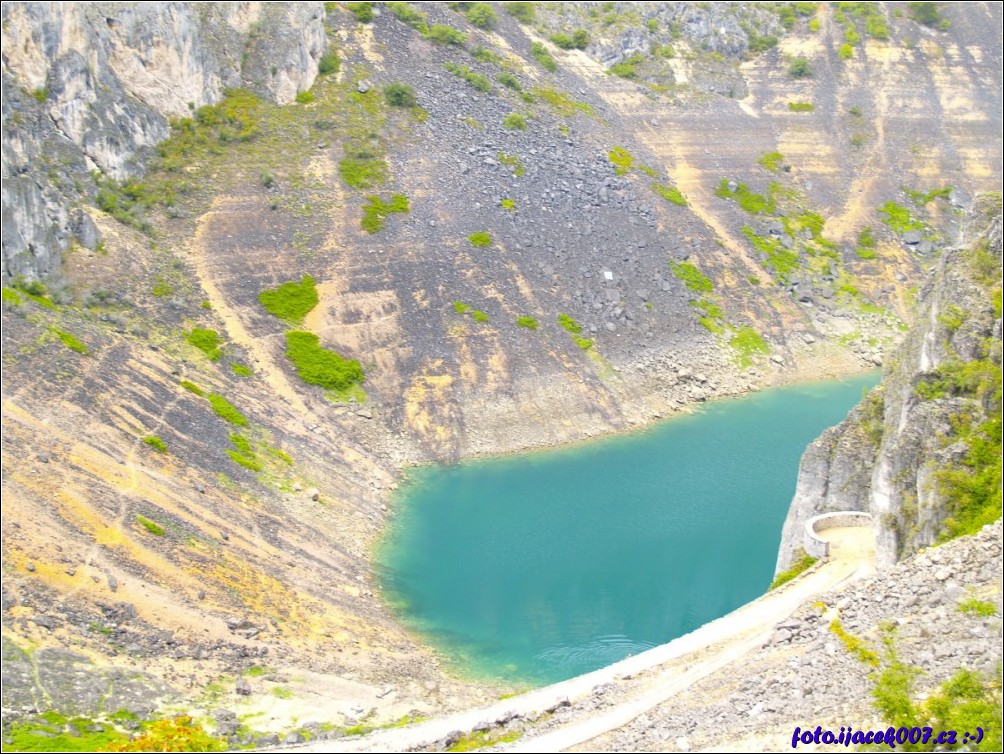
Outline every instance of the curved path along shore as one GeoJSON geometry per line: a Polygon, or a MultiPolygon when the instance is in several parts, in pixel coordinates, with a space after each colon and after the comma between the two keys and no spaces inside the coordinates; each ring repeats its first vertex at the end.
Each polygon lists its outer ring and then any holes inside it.
{"type": "Polygon", "coordinates": [[[875,546],[873,529],[867,526],[828,529],[818,535],[830,543],[830,557],[793,581],[680,638],[596,671],[545,687],[491,705],[440,717],[407,727],[378,731],[361,738],[346,738],[295,748],[299,751],[403,751],[431,745],[456,731],[468,731],[487,723],[543,713],[588,695],[599,685],[612,683],[624,686],[623,700],[608,711],[593,714],[540,736],[527,735],[509,751],[557,752],[574,747],[619,727],[768,642],[777,624],[790,616],[798,607],[822,594],[875,572],[875,546]]]}

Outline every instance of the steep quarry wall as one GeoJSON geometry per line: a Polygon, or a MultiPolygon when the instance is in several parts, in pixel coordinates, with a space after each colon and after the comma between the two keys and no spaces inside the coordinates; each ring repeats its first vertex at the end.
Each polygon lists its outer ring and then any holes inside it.
{"type": "Polygon", "coordinates": [[[886,367],[882,385],[869,394],[844,422],[826,432],[810,445],[801,462],[796,492],[784,525],[777,570],[786,570],[801,542],[802,527],[811,517],[841,509],[870,512],[877,530],[879,564],[888,565],[938,540],[946,519],[954,514],[939,480],[939,471],[958,467],[969,446],[959,437],[958,422],[961,416],[989,417],[1000,410],[1000,396],[979,383],[945,388],[944,377],[983,359],[1000,370],[1001,324],[1000,311],[995,311],[990,289],[999,278],[1001,258],[1001,218],[998,213],[987,228],[986,208],[972,222],[986,229],[965,246],[947,251],[938,259],[919,295],[916,322],[886,367]]]}
{"type": "Polygon", "coordinates": [[[3,139],[2,276],[5,285],[18,276],[30,280],[48,278],[59,271],[62,253],[74,240],[92,249],[98,241],[96,228],[87,215],[71,208],[93,195],[92,170],[119,180],[142,172],[154,146],[170,134],[168,119],[190,116],[195,108],[218,101],[228,87],[246,86],[279,103],[287,103],[313,83],[326,44],[322,3],[67,3],[4,3],[2,14],[3,139]]]}

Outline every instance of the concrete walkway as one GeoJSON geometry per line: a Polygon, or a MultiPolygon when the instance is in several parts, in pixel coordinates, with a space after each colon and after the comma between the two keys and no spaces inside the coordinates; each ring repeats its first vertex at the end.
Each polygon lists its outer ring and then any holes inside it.
{"type": "Polygon", "coordinates": [[[422,746],[428,746],[455,731],[470,731],[481,723],[547,712],[566,700],[573,702],[588,695],[597,686],[608,683],[629,683],[624,679],[644,673],[644,678],[632,680],[628,699],[604,713],[595,713],[542,736],[522,738],[511,751],[555,752],[569,749],[623,725],[769,641],[775,626],[807,601],[852,581],[875,572],[875,542],[872,528],[831,528],[819,534],[831,544],[829,559],[788,584],[680,638],[601,669],[487,706],[440,717],[402,728],[378,731],[361,738],[348,738],[297,747],[298,751],[358,752],[367,751],[405,751],[422,746]],[[687,657],[687,662],[673,662],[687,657]],[[672,667],[661,668],[672,661],[672,667]]]}

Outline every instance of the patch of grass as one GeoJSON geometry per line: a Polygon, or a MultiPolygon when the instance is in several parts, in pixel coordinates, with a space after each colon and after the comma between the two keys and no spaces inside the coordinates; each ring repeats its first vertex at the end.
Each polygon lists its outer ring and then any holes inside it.
{"type": "Polygon", "coordinates": [[[168,446],[162,439],[154,435],[150,435],[143,438],[143,442],[158,452],[163,453],[168,453],[168,446]]]}
{"type": "Polygon", "coordinates": [[[159,297],[165,297],[170,295],[174,292],[174,288],[165,280],[162,277],[158,276],[151,291],[152,295],[159,297]]]}
{"type": "Polygon", "coordinates": [[[319,337],[312,333],[301,331],[291,331],[286,333],[287,348],[286,354],[294,366],[299,377],[307,384],[316,385],[328,390],[345,390],[365,381],[364,373],[358,361],[345,358],[335,352],[319,346],[319,337]]]}
{"type": "Polygon", "coordinates": [[[759,333],[751,327],[744,326],[739,328],[729,342],[736,354],[737,362],[741,369],[752,365],[755,356],[770,354],[770,347],[759,333]]]}
{"type": "Polygon", "coordinates": [[[490,318],[488,314],[482,311],[478,310],[472,309],[470,313],[474,321],[481,323],[487,322],[490,318]]]}
{"type": "Polygon", "coordinates": [[[222,351],[220,347],[221,340],[218,333],[214,330],[200,327],[195,327],[185,335],[186,341],[200,350],[213,362],[219,361],[222,356],[222,351]]]}
{"type": "Polygon", "coordinates": [[[927,192],[918,191],[903,187],[904,192],[913,202],[918,207],[923,207],[938,198],[946,199],[950,196],[952,189],[951,185],[938,189],[933,189],[927,192]]]}
{"type": "Polygon", "coordinates": [[[10,288],[4,287],[2,289],[2,303],[13,306],[20,306],[23,302],[21,295],[16,291],[10,288]]]}
{"type": "Polygon", "coordinates": [[[386,219],[389,215],[399,213],[407,214],[410,210],[409,198],[401,194],[394,194],[388,202],[377,196],[369,196],[368,204],[363,206],[363,217],[361,221],[361,227],[369,233],[374,234],[383,228],[386,219]]]}
{"type": "Polygon", "coordinates": [[[872,231],[871,226],[866,226],[859,231],[855,252],[861,259],[873,259],[877,257],[875,249],[877,243],[872,231]]]}
{"type": "Polygon", "coordinates": [[[165,532],[164,528],[160,524],[140,515],[136,515],[136,521],[148,532],[159,537],[164,536],[165,532]]]}
{"type": "Polygon", "coordinates": [[[707,298],[702,298],[689,301],[690,305],[699,313],[698,321],[705,329],[715,334],[722,334],[725,330],[725,316],[724,311],[719,304],[707,298]]]}
{"type": "Polygon", "coordinates": [[[446,749],[447,752],[468,752],[490,747],[505,743],[515,742],[523,736],[523,731],[515,730],[510,732],[500,733],[492,733],[488,731],[473,731],[462,735],[453,745],[446,749]]]}
{"type": "Polygon", "coordinates": [[[784,158],[783,154],[776,151],[763,153],[757,161],[762,166],[771,172],[776,173],[780,171],[783,164],[784,158]]]}
{"type": "Polygon", "coordinates": [[[12,280],[13,292],[15,295],[19,294],[47,309],[55,309],[56,307],[50,296],[49,292],[45,284],[40,281],[27,281],[19,277],[12,280]]]}
{"type": "Polygon", "coordinates": [[[851,44],[847,43],[842,43],[839,47],[837,52],[839,59],[843,60],[847,60],[853,58],[853,48],[851,44]]]}
{"type": "Polygon", "coordinates": [[[550,72],[557,71],[558,66],[556,61],[545,46],[539,42],[533,42],[530,48],[530,52],[532,56],[544,69],[550,72]]]}
{"type": "Polygon", "coordinates": [[[560,312],[557,316],[557,323],[568,332],[574,334],[581,333],[582,327],[576,320],[569,315],[560,312]]]}
{"type": "Polygon", "coordinates": [[[171,719],[162,719],[147,725],[138,736],[121,744],[110,746],[105,750],[121,752],[173,751],[212,752],[224,751],[228,748],[226,739],[213,737],[200,725],[187,716],[182,716],[171,719]]]}
{"type": "Polygon", "coordinates": [[[787,282],[791,274],[799,269],[799,257],[795,251],[785,249],[779,240],[768,237],[759,236],[751,226],[742,226],[741,230],[748,240],[753,244],[756,249],[765,255],[764,266],[771,271],[777,280],[782,284],[787,282]]]}
{"type": "Polygon", "coordinates": [[[773,213],[776,209],[776,205],[773,193],[769,192],[767,196],[751,191],[745,183],[740,183],[734,191],[730,190],[728,179],[722,178],[715,192],[720,198],[736,200],[742,209],[751,214],[773,213]]]}
{"type": "Polygon", "coordinates": [[[84,355],[90,354],[89,348],[73,334],[67,331],[51,326],[47,329],[58,337],[64,346],[77,353],[84,355]]]}
{"type": "Polygon", "coordinates": [[[814,104],[809,102],[788,102],[788,109],[792,112],[813,112],[815,108],[814,104]]]}
{"type": "Polygon", "coordinates": [[[472,246],[477,247],[486,247],[492,245],[492,239],[489,233],[485,232],[476,232],[467,237],[472,246]]]}
{"type": "Polygon", "coordinates": [[[243,675],[247,677],[260,677],[266,675],[272,671],[266,666],[254,665],[244,671],[243,675]]]}
{"type": "Polygon", "coordinates": [[[530,316],[519,316],[516,320],[517,326],[532,330],[537,330],[539,325],[536,319],[530,316]]]}
{"type": "Polygon", "coordinates": [[[407,25],[423,33],[426,29],[426,14],[419,11],[406,2],[387,2],[386,7],[390,9],[394,16],[407,25]]]}
{"type": "Polygon", "coordinates": [[[585,29],[581,28],[574,31],[573,34],[558,33],[550,36],[550,41],[560,48],[565,50],[569,50],[573,49],[582,50],[586,48],[590,41],[589,32],[585,29]]]}
{"type": "Polygon", "coordinates": [[[298,92],[295,97],[295,101],[300,104],[307,104],[312,103],[315,99],[314,93],[308,90],[298,92]]]}
{"type": "Polygon", "coordinates": [[[253,376],[253,370],[248,366],[238,362],[233,362],[230,364],[233,373],[241,377],[249,377],[253,376]]]}
{"type": "Polygon", "coordinates": [[[203,398],[205,394],[203,390],[193,382],[186,380],[180,382],[181,387],[203,398]]]}
{"type": "Polygon", "coordinates": [[[47,87],[43,86],[35,89],[31,92],[31,96],[40,104],[46,102],[49,96],[49,91],[47,87]]]}
{"type": "Polygon", "coordinates": [[[925,227],[923,223],[913,218],[909,209],[893,201],[888,201],[876,209],[878,213],[884,216],[883,222],[887,224],[894,233],[901,234],[913,230],[920,230],[925,227]]]}
{"type": "Polygon", "coordinates": [[[447,61],[444,65],[444,69],[450,73],[467,82],[471,87],[480,92],[487,93],[491,92],[493,88],[491,81],[487,76],[474,71],[467,66],[457,64],[447,61]]]}
{"type": "Polygon", "coordinates": [[[462,315],[470,311],[471,307],[465,303],[460,301],[454,301],[452,305],[455,312],[462,315]]]}
{"type": "Polygon", "coordinates": [[[511,211],[516,211],[516,204],[514,200],[510,198],[502,198],[500,202],[500,206],[504,209],[511,211]]]}
{"type": "Polygon", "coordinates": [[[304,275],[299,283],[292,281],[284,283],[273,289],[268,289],[260,292],[258,298],[260,303],[269,313],[290,324],[297,325],[301,323],[303,319],[317,304],[319,300],[314,279],[309,275],[304,275]]]}
{"type": "Polygon", "coordinates": [[[594,343],[593,339],[584,338],[573,334],[572,338],[576,345],[583,350],[588,350],[592,347],[594,343]]]}
{"type": "Polygon", "coordinates": [[[476,27],[481,29],[488,30],[494,28],[497,22],[497,16],[494,10],[488,3],[482,2],[475,2],[467,8],[465,14],[469,22],[476,27]]]}
{"type": "Polygon", "coordinates": [[[4,751],[53,752],[88,752],[108,750],[128,740],[128,736],[109,726],[94,726],[94,721],[86,718],[56,719],[50,714],[45,714],[36,719],[12,723],[9,729],[4,731],[4,751]],[[68,734],[64,726],[68,723],[81,732],[77,735],[68,734]],[[102,727],[102,731],[91,731],[90,727],[102,727]]]}
{"type": "Polygon", "coordinates": [[[608,158],[615,168],[616,175],[623,175],[628,173],[634,165],[634,157],[625,149],[621,147],[615,147],[608,152],[608,158]]]}
{"type": "Polygon", "coordinates": [[[500,152],[497,157],[499,163],[511,168],[515,177],[519,177],[525,174],[525,168],[521,160],[518,156],[500,152]]]}
{"type": "Polygon", "coordinates": [[[850,654],[863,663],[875,667],[879,665],[879,655],[870,648],[867,645],[861,638],[847,632],[843,627],[839,619],[834,619],[830,625],[829,630],[837,636],[850,654]]]}
{"type": "Polygon", "coordinates": [[[564,117],[580,114],[592,117],[595,110],[587,103],[579,101],[560,91],[550,87],[536,87],[530,91],[533,96],[543,101],[558,114],[564,117]]]}
{"type": "Polygon", "coordinates": [[[236,426],[246,426],[248,423],[248,419],[222,395],[211,393],[205,396],[209,402],[213,410],[219,417],[236,426]]]}
{"type": "Polygon", "coordinates": [[[663,198],[673,204],[679,206],[687,206],[687,202],[685,198],[678,188],[656,182],[650,183],[650,188],[663,198]]]}
{"type": "Polygon", "coordinates": [[[689,290],[699,293],[710,293],[714,287],[713,283],[710,278],[705,275],[692,263],[685,261],[671,261],[670,266],[675,276],[684,283],[689,290]]]}
{"type": "Polygon", "coordinates": [[[372,156],[366,151],[359,155],[345,158],[339,161],[339,171],[343,180],[348,186],[358,189],[372,188],[383,184],[387,177],[387,165],[383,159],[372,156]]]}
{"type": "Polygon", "coordinates": [[[790,568],[776,575],[768,588],[768,592],[792,580],[807,570],[818,561],[818,558],[808,555],[803,548],[799,548],[790,568]]]}
{"type": "Polygon", "coordinates": [[[256,473],[263,470],[263,466],[256,456],[249,456],[233,450],[228,450],[227,452],[230,458],[236,463],[256,473]]]}
{"type": "Polygon", "coordinates": [[[525,117],[519,113],[513,112],[508,114],[503,121],[503,126],[510,130],[516,130],[525,131],[528,127],[525,117]]]}
{"type": "Polygon", "coordinates": [[[957,609],[961,612],[980,617],[990,617],[996,615],[997,611],[996,605],[992,601],[986,600],[981,600],[974,597],[969,597],[959,603],[957,609]]]}

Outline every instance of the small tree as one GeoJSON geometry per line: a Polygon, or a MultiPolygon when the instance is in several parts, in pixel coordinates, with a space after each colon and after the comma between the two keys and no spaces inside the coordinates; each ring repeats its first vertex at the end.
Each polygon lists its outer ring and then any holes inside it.
{"type": "Polygon", "coordinates": [[[479,28],[484,29],[490,29],[494,27],[497,21],[497,17],[495,11],[486,3],[480,2],[474,4],[467,12],[467,17],[470,23],[479,28]]]}
{"type": "Polygon", "coordinates": [[[789,67],[789,74],[794,78],[804,78],[811,77],[813,73],[810,61],[802,55],[792,60],[789,67]]]}
{"type": "Polygon", "coordinates": [[[417,103],[412,86],[399,82],[395,82],[386,86],[384,90],[384,95],[388,104],[395,107],[414,107],[417,103]]]}

